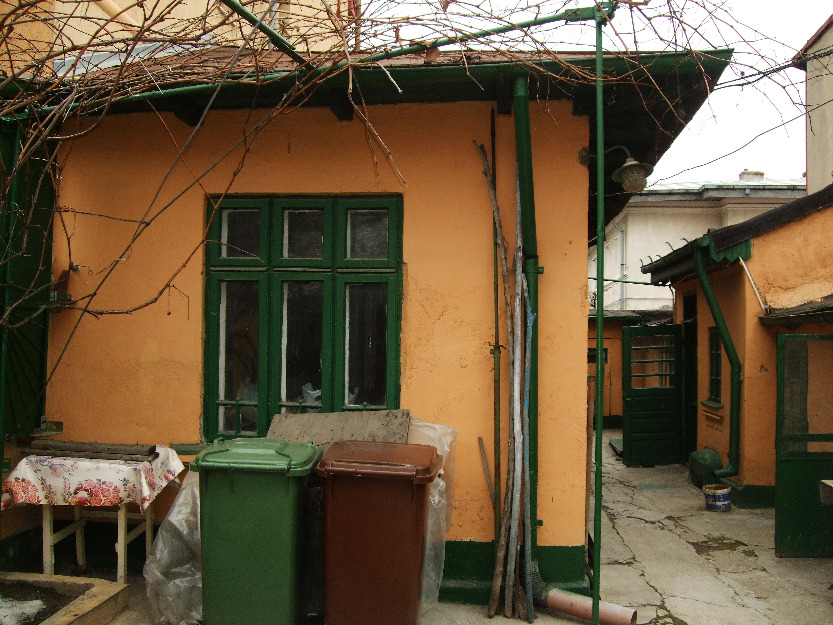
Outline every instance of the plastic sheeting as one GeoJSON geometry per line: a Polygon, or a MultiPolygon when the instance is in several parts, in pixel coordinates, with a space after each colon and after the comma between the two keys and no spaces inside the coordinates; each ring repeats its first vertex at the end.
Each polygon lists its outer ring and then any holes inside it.
{"type": "Polygon", "coordinates": [[[443,466],[439,477],[429,485],[429,505],[422,584],[421,613],[427,613],[439,603],[439,591],[442,580],[445,555],[445,542],[446,532],[450,528],[454,499],[454,466],[457,430],[449,426],[424,422],[411,418],[407,442],[411,444],[421,444],[432,445],[443,458],[443,466]]]}
{"type": "Polygon", "coordinates": [[[197,484],[182,487],[165,519],[161,524],[144,567],[144,575],[150,608],[155,622],[161,625],[198,625],[202,620],[201,556],[199,522],[199,488],[197,484]]]}

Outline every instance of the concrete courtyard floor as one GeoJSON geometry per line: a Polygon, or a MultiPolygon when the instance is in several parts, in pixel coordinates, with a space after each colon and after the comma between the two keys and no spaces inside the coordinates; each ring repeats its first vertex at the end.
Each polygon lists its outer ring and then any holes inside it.
{"type": "MultiPolygon", "coordinates": [[[[728,512],[706,511],[702,493],[687,482],[687,470],[680,465],[647,468],[623,466],[608,444],[609,437],[621,437],[621,431],[605,431],[603,462],[604,475],[601,592],[603,600],[635,608],[639,624],[664,625],[793,625],[833,623],[833,559],[783,559],[774,557],[774,510],[749,510],[733,508],[728,512]]],[[[426,614],[420,625],[473,625],[511,621],[502,617],[486,618],[484,606],[441,604],[426,614]]],[[[130,607],[109,625],[153,625],[141,576],[132,577],[130,607]]],[[[543,625],[585,622],[540,610],[535,621],[543,625]]]]}

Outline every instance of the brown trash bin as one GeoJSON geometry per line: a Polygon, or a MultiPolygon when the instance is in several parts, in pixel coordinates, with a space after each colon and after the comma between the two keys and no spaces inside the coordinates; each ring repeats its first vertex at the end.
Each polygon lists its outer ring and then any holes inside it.
{"type": "Polygon", "coordinates": [[[436,477],[442,465],[442,458],[433,446],[359,441],[341,441],[333,444],[324,454],[315,472],[326,479],[324,494],[324,620],[327,625],[418,625],[423,563],[428,510],[428,486],[436,477]]]}

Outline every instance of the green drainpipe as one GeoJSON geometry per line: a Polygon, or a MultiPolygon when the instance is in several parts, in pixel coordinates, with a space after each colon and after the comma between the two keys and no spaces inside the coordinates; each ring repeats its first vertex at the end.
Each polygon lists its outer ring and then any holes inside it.
{"type": "MultiPolygon", "coordinates": [[[[539,272],[535,215],[528,85],[526,75],[515,77],[514,88],[514,112],[517,162],[520,193],[523,240],[523,250],[525,258],[524,271],[527,280],[532,314],[538,315],[538,276],[539,272]]],[[[529,449],[530,483],[530,517],[534,528],[530,539],[533,553],[532,557],[533,561],[537,559],[537,530],[538,524],[537,509],[538,465],[538,321],[532,326],[529,395],[529,449]]]]}
{"type": "Polygon", "coordinates": [[[695,266],[698,278],[730,364],[730,425],[728,458],[729,462],[726,467],[715,472],[715,476],[719,479],[735,476],[739,473],[740,427],[740,402],[741,364],[723,315],[706,271],[704,257],[707,248],[697,247],[694,253],[695,266]]]}

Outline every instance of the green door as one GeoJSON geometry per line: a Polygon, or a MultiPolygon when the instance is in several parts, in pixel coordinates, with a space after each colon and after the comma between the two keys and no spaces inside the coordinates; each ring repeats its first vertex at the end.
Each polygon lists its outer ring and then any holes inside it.
{"type": "Polygon", "coordinates": [[[819,483],[821,479],[833,479],[833,397],[830,373],[833,368],[833,335],[789,335],[779,334],[778,339],[778,395],[776,429],[776,480],[775,545],[776,555],[790,557],[833,557],[833,508],[821,506],[819,483]]]}
{"type": "Polygon", "coordinates": [[[623,418],[623,462],[627,464],[648,465],[677,463],[685,461],[683,396],[682,391],[682,328],[678,325],[623,327],[623,393],[624,397],[623,418]]]}

